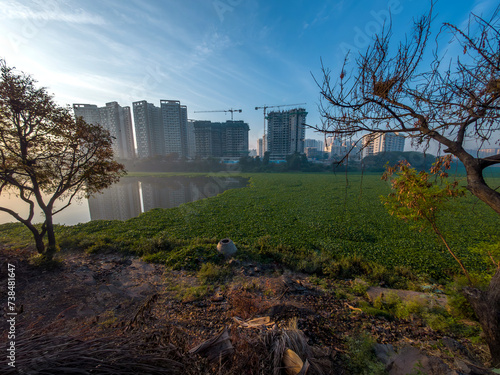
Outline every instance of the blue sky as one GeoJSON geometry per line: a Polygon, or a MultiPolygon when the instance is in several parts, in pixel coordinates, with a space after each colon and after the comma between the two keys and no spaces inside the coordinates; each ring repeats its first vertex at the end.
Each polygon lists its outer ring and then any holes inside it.
{"type": "MultiPolygon", "coordinates": [[[[257,139],[263,133],[263,112],[254,110],[255,106],[304,103],[309,113],[307,123],[320,124],[318,111],[319,91],[311,75],[320,78],[321,60],[335,72],[339,70],[346,50],[356,53],[364,50],[373,34],[379,31],[384,19],[391,10],[395,41],[410,31],[412,19],[428,11],[429,2],[424,0],[289,1],[255,0],[101,0],[97,1],[52,0],[20,1],[0,0],[0,55],[9,65],[31,74],[52,93],[59,104],[87,103],[101,105],[116,100],[123,106],[145,99],[158,105],[161,98],[179,100],[188,107],[188,118],[224,121],[231,118],[229,113],[193,113],[205,110],[243,109],[234,116],[250,124],[250,148],[255,148],[257,139]]],[[[488,15],[497,4],[497,0],[439,0],[435,6],[436,28],[444,21],[464,26],[470,12],[488,15]]],[[[320,135],[307,130],[306,137],[321,139],[320,135]]]]}

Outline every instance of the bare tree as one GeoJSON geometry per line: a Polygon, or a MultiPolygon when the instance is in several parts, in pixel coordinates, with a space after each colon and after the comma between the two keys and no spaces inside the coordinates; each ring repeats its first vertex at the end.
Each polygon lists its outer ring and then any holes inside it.
{"type": "Polygon", "coordinates": [[[0,62],[0,193],[10,191],[20,197],[29,207],[29,213],[25,217],[13,209],[0,206],[0,210],[8,213],[28,227],[33,234],[38,252],[50,260],[57,248],[52,216],[70,205],[75,197],[96,193],[117,181],[124,172],[123,166],[113,160],[112,139],[111,134],[100,126],[86,124],[81,118],[75,120],[68,109],[56,105],[44,88],[36,88],[34,80],[28,75],[18,74],[2,60],[0,62]],[[43,211],[44,219],[41,227],[33,223],[36,204],[43,211]],[[66,198],[66,204],[58,209],[54,206],[60,198],[66,198]],[[47,235],[47,247],[43,241],[47,235]]]}
{"type": "Polygon", "coordinates": [[[356,59],[354,69],[348,74],[348,56],[338,76],[334,77],[329,69],[322,67],[323,79],[320,84],[322,101],[320,106],[324,126],[313,128],[328,134],[351,137],[356,134],[369,133],[373,134],[396,133],[408,136],[414,145],[426,146],[432,139],[445,147],[444,152],[453,154],[464,164],[467,174],[467,188],[476,196],[500,214],[500,193],[488,186],[483,177],[483,169],[500,162],[500,155],[480,158],[467,152],[464,147],[465,141],[472,139],[484,142],[500,130],[500,42],[498,7],[489,21],[471,14],[468,30],[463,31],[450,24],[444,24],[439,35],[451,31],[452,38],[460,44],[463,57],[458,56],[445,66],[443,58],[438,56],[438,47],[434,53],[434,58],[430,66],[425,66],[424,58],[431,35],[432,7],[430,13],[416,21],[411,37],[398,45],[394,54],[390,54],[390,29],[375,37],[367,51],[356,59]]]}
{"type": "MultiPolygon", "coordinates": [[[[500,215],[500,193],[486,183],[482,172],[488,167],[500,163],[500,155],[481,158],[466,151],[464,147],[467,140],[474,140],[484,143],[500,132],[500,6],[488,19],[475,15],[470,15],[468,27],[464,30],[448,23],[442,25],[436,41],[447,35],[451,35],[451,47],[458,46],[461,52],[446,63],[437,42],[435,50],[429,51],[431,33],[432,5],[430,11],[415,22],[411,36],[396,46],[392,46],[390,27],[375,37],[371,46],[355,60],[354,68],[348,73],[348,56],[338,75],[333,76],[330,70],[322,66],[322,82],[317,84],[321,90],[322,101],[320,106],[324,126],[312,128],[331,135],[352,137],[353,135],[395,133],[407,136],[413,144],[427,147],[432,140],[442,145],[445,153],[452,154],[462,162],[466,169],[468,190],[500,215]],[[426,58],[431,51],[433,56],[431,64],[426,63],[426,58]]],[[[491,352],[494,367],[500,365],[500,267],[493,277],[487,290],[480,290],[471,286],[463,290],[479,319],[491,352]]]]}

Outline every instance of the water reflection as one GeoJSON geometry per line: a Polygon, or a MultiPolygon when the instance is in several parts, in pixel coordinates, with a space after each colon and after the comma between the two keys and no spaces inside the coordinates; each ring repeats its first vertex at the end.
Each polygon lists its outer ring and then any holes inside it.
{"type": "Polygon", "coordinates": [[[88,200],[91,220],[114,220],[126,220],[137,216],[141,213],[154,208],[171,208],[176,207],[184,203],[215,196],[228,189],[246,186],[247,180],[239,177],[222,178],[218,177],[192,177],[176,176],[163,178],[151,177],[144,177],[136,178],[130,177],[124,178],[118,183],[107,189],[102,193],[88,200]]]}

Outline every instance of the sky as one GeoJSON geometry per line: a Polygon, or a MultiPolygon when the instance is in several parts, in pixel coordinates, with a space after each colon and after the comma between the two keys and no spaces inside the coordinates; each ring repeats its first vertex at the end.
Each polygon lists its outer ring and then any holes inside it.
{"type": "MultiPolygon", "coordinates": [[[[262,106],[283,106],[276,109],[287,109],[286,105],[302,103],[308,112],[307,123],[313,125],[321,124],[318,106],[320,100],[319,89],[314,79],[321,81],[321,62],[333,72],[339,72],[347,50],[354,56],[365,50],[374,34],[380,31],[390,12],[395,42],[403,39],[411,30],[412,20],[428,11],[430,0],[337,0],[331,1],[227,0],[0,0],[0,58],[5,59],[8,65],[30,74],[51,93],[60,105],[83,103],[104,106],[106,102],[116,101],[123,106],[131,106],[133,101],[145,100],[159,106],[160,100],[180,100],[188,109],[188,119],[224,121],[232,118],[228,112],[194,113],[200,111],[242,109],[242,113],[234,113],[234,120],[243,120],[250,125],[250,149],[256,148],[256,140],[263,135],[264,121],[262,106]]],[[[466,25],[470,12],[487,17],[497,5],[498,0],[438,0],[434,8],[436,31],[444,21],[462,27],[466,25]]],[[[306,138],[322,139],[322,135],[307,129],[306,138]]]]}

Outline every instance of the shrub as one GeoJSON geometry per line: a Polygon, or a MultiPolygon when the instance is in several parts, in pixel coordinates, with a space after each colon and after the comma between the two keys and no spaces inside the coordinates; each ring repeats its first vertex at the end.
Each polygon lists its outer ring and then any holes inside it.
{"type": "Polygon", "coordinates": [[[375,308],[386,311],[392,314],[392,315],[396,315],[396,311],[398,307],[402,302],[400,298],[396,293],[392,292],[385,293],[387,294],[382,294],[374,300],[373,305],[375,308]]]}
{"type": "Polygon", "coordinates": [[[352,337],[348,337],[346,341],[348,357],[348,366],[353,374],[366,375],[381,375],[385,374],[385,365],[377,360],[374,350],[375,340],[370,335],[362,333],[364,334],[358,334],[352,337]]]}
{"type": "Polygon", "coordinates": [[[354,294],[358,296],[364,296],[366,293],[369,287],[368,283],[363,280],[359,279],[355,279],[353,283],[352,282],[352,287],[351,287],[354,294]]]}

